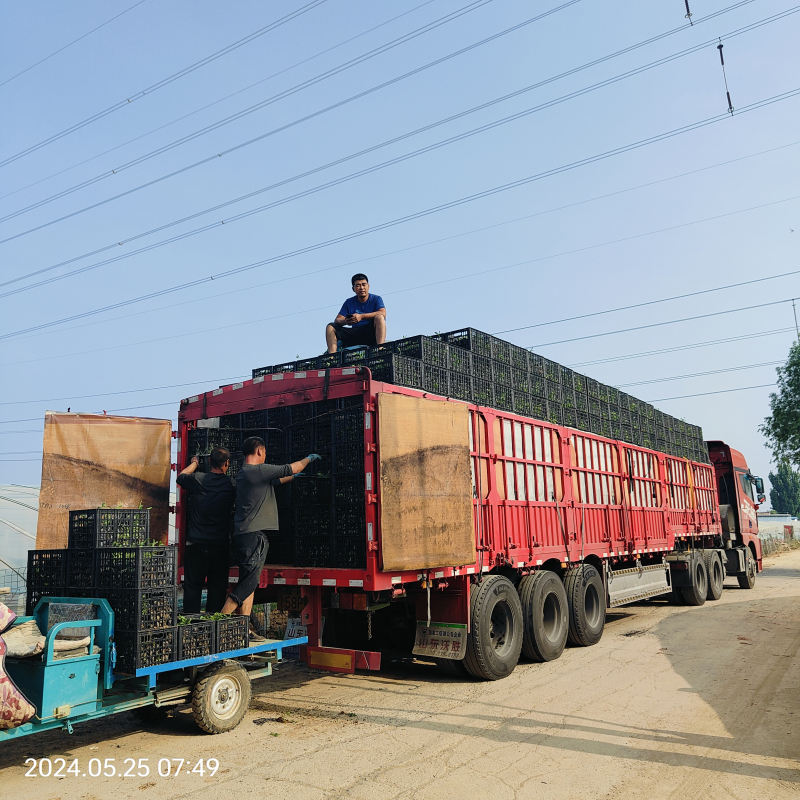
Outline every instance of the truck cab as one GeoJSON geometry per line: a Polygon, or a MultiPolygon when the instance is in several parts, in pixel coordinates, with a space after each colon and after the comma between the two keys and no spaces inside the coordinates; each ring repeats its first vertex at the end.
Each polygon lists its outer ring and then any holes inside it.
{"type": "Polygon", "coordinates": [[[725,546],[730,549],[742,545],[747,547],[750,551],[759,571],[763,569],[761,544],[758,535],[758,523],[756,511],[765,500],[763,480],[759,477],[752,475],[743,454],[721,441],[708,441],[707,445],[711,461],[714,467],[725,546]]]}

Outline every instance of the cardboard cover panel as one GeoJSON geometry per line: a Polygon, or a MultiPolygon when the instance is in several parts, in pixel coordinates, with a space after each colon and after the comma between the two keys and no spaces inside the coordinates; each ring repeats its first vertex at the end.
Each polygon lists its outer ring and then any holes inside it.
{"type": "Polygon", "coordinates": [[[476,561],[470,465],[468,409],[465,405],[385,393],[378,394],[378,424],[381,492],[380,503],[383,571],[417,569],[472,564],[476,561]]]}
{"type": "Polygon", "coordinates": [[[67,546],[69,510],[96,508],[102,505],[135,508],[151,508],[151,537],[166,542],[168,534],[171,421],[165,420],[68,413],[46,412],[44,431],[42,474],[36,545],[37,549],[59,548],[67,546]]]}

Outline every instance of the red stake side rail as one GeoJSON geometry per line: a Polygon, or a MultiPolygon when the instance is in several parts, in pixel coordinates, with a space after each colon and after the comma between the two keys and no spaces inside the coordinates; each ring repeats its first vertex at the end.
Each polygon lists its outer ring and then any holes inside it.
{"type": "MultiPolygon", "coordinates": [[[[610,563],[661,560],[660,554],[674,550],[676,540],[720,534],[713,467],[490,408],[470,406],[470,440],[477,561],[470,564],[427,570],[386,573],[381,569],[380,486],[378,439],[377,396],[381,391],[428,398],[436,402],[459,402],[372,380],[366,368],[342,368],[333,370],[270,375],[217,389],[184,401],[179,412],[178,469],[185,468],[188,456],[181,447],[190,429],[203,419],[362,394],[364,401],[364,461],[367,567],[363,570],[274,565],[265,569],[260,586],[293,585],[383,591],[404,584],[468,575],[503,567],[529,571],[553,561],[565,566],[588,559],[610,563]]],[[[179,495],[175,516],[182,551],[185,538],[185,506],[179,495]]]]}

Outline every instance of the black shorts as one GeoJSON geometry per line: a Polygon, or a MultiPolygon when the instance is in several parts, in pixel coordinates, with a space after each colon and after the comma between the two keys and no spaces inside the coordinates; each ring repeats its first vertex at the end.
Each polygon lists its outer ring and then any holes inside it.
{"type": "Polygon", "coordinates": [[[377,342],[374,321],[373,319],[369,324],[354,328],[346,327],[342,324],[336,323],[332,323],[337,335],[338,340],[341,341],[343,347],[361,345],[376,346],[377,342]]]}
{"type": "Polygon", "coordinates": [[[234,591],[230,593],[230,597],[240,606],[258,587],[269,548],[268,531],[252,531],[247,533],[236,534],[233,538],[233,560],[239,571],[238,583],[234,591]]]}

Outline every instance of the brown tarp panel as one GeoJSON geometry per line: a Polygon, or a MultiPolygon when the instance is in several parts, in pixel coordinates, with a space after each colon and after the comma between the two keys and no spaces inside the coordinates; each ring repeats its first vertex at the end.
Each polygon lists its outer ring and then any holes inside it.
{"type": "Polygon", "coordinates": [[[378,422],[381,494],[380,501],[383,571],[418,569],[473,564],[476,560],[470,463],[468,409],[465,405],[385,393],[378,395],[378,422]]]}
{"type": "Polygon", "coordinates": [[[163,420],[66,413],[46,412],[45,419],[41,486],[36,545],[38,549],[67,547],[69,510],[100,507],[104,503],[109,507],[151,508],[151,536],[166,543],[168,535],[171,421],[163,420]]]}

